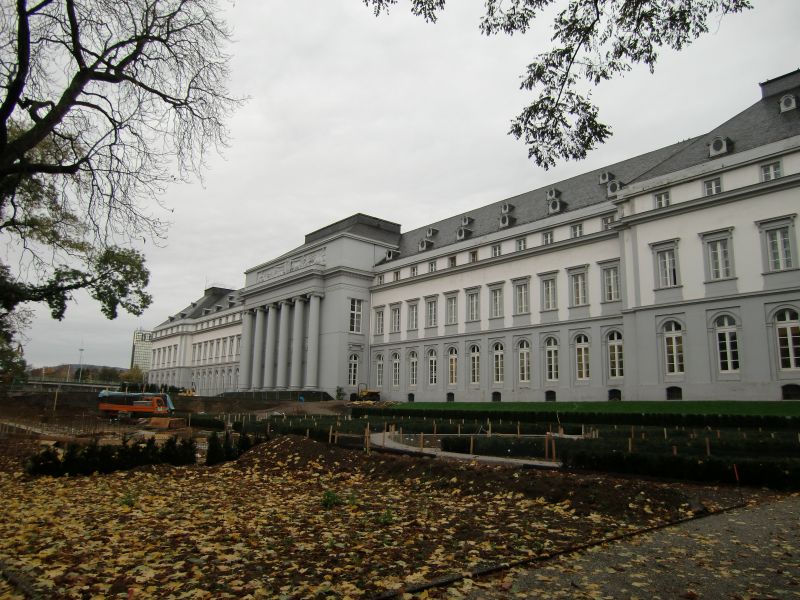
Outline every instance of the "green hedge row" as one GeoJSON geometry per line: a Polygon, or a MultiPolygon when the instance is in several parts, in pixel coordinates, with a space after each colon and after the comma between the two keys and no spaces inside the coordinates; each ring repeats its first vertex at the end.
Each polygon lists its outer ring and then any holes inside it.
{"type": "Polygon", "coordinates": [[[165,463],[177,466],[195,464],[196,460],[196,445],[193,439],[178,439],[172,436],[159,448],[152,437],[145,444],[132,444],[124,443],[118,446],[99,446],[95,440],[87,445],[69,444],[62,456],[53,448],[49,448],[29,458],[25,467],[28,474],[57,476],[72,475],[89,475],[95,473],[108,473],[120,470],[126,470],[139,466],[165,463]]]}
{"type": "Polygon", "coordinates": [[[263,442],[264,438],[257,434],[253,437],[246,434],[240,434],[235,444],[230,431],[226,431],[222,439],[222,441],[216,431],[209,436],[205,465],[210,466],[224,462],[235,460],[244,453],[254,446],[263,442]]]}
{"type": "MultiPolygon", "coordinates": [[[[691,480],[713,483],[736,483],[733,465],[737,465],[741,485],[765,486],[777,489],[800,489],[800,459],[795,451],[791,456],[699,456],[700,452],[686,454],[686,448],[680,449],[676,457],[664,449],[660,452],[645,448],[635,440],[633,454],[609,444],[599,444],[600,440],[572,440],[556,439],[556,456],[568,468],[691,480]]],[[[544,439],[474,437],[473,442],[473,453],[485,455],[540,458],[544,458],[544,439]]],[[[470,446],[470,437],[444,438],[440,442],[443,450],[468,454],[470,446]]],[[[705,453],[705,440],[697,440],[703,446],[697,449],[705,453]]]]}
{"type": "Polygon", "coordinates": [[[415,419],[450,419],[463,418],[467,421],[482,420],[524,422],[532,423],[539,422],[552,423],[560,419],[575,423],[599,424],[638,425],[730,428],[743,427],[757,429],[789,429],[800,430],[800,417],[790,416],[756,415],[695,414],[614,413],[594,412],[572,412],[559,414],[555,411],[519,411],[511,412],[486,408],[459,412],[445,408],[433,408],[405,410],[401,407],[385,408],[363,407],[353,407],[350,412],[354,418],[366,417],[396,419],[403,415],[415,419]]]}

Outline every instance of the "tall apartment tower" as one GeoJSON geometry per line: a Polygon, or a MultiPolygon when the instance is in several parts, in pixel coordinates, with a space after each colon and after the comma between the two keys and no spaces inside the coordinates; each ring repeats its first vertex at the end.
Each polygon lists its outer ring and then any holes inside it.
{"type": "Polygon", "coordinates": [[[140,328],[134,332],[133,336],[132,351],[130,367],[139,367],[142,372],[147,372],[151,369],[152,331],[146,331],[140,328]]]}

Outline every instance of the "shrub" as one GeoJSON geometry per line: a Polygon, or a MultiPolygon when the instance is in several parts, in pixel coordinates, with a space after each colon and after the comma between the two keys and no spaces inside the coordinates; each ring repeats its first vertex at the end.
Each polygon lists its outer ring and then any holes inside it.
{"type": "Polygon", "coordinates": [[[330,490],[326,490],[323,494],[321,501],[323,508],[328,509],[332,508],[336,506],[344,504],[344,500],[335,492],[330,490]]]}
{"type": "Polygon", "coordinates": [[[216,431],[215,430],[208,439],[208,444],[205,464],[208,466],[216,465],[225,461],[225,453],[222,444],[216,431]]]}

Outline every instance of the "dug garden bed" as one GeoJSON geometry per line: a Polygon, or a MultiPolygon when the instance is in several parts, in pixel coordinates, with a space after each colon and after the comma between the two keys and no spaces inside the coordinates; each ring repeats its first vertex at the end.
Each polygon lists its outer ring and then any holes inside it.
{"type": "MultiPolygon", "coordinates": [[[[599,475],[542,472],[352,451],[294,436],[282,436],[255,447],[235,461],[216,466],[157,467],[67,479],[24,475],[17,460],[1,461],[0,559],[13,572],[22,574],[43,597],[139,597],[198,594],[216,598],[257,597],[313,598],[366,597],[450,574],[555,552],[588,542],[691,516],[694,510],[714,510],[742,502],[740,492],[732,488],[656,482],[599,475]]],[[[744,500],[755,500],[765,492],[744,492],[744,500]]]]}

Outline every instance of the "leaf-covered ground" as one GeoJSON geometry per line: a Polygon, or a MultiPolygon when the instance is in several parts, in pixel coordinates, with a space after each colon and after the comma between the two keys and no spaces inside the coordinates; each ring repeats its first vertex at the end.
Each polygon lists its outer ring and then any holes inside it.
{"type": "Polygon", "coordinates": [[[734,490],[601,477],[471,465],[348,451],[288,435],[263,444],[233,463],[215,467],[158,467],[100,476],[53,479],[23,476],[16,458],[0,459],[0,561],[49,598],[329,598],[366,597],[454,573],[552,551],[660,522],[682,518],[704,505],[713,508],[741,500],[734,490]]]}

